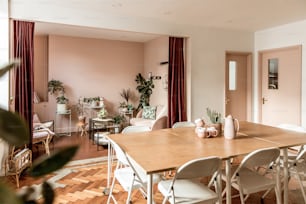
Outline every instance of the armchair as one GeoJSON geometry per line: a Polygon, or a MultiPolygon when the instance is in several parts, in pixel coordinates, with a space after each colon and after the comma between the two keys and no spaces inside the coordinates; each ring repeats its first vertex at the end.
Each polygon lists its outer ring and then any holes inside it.
{"type": "Polygon", "coordinates": [[[138,112],[135,118],[131,118],[130,121],[130,125],[135,126],[147,126],[152,130],[167,128],[167,106],[162,105],[158,105],[157,107],[156,105],[156,114],[154,119],[146,118],[143,117],[143,109],[138,112]]]}
{"type": "Polygon", "coordinates": [[[43,143],[45,150],[46,154],[48,155],[50,154],[49,145],[52,139],[55,134],[53,131],[54,131],[54,121],[41,122],[37,114],[35,113],[34,112],[33,119],[33,144],[43,143]]]}

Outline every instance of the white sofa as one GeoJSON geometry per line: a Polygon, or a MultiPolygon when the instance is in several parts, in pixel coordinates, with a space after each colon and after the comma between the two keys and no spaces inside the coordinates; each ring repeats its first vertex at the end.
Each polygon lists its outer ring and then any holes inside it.
{"type": "Polygon", "coordinates": [[[137,114],[135,118],[131,118],[130,121],[130,125],[135,126],[146,126],[150,128],[152,130],[167,128],[167,115],[168,113],[167,106],[161,105],[157,105],[156,108],[156,114],[155,119],[148,119],[142,118],[142,110],[140,110],[137,114]]]}

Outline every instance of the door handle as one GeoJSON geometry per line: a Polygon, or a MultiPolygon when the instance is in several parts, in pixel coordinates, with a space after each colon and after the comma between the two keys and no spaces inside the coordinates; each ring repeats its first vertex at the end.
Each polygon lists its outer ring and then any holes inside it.
{"type": "Polygon", "coordinates": [[[230,99],[228,98],[225,99],[225,104],[228,104],[230,101],[230,99]]]}
{"type": "Polygon", "coordinates": [[[262,104],[265,104],[266,101],[268,101],[268,98],[267,100],[264,96],[262,99],[262,104]]]}

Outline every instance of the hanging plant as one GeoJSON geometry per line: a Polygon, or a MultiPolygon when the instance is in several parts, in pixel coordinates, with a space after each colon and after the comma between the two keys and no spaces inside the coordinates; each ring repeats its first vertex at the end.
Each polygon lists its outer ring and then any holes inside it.
{"type": "Polygon", "coordinates": [[[65,92],[63,84],[61,81],[52,79],[52,81],[51,79],[48,83],[48,91],[52,96],[52,94],[63,93],[65,92]]]}

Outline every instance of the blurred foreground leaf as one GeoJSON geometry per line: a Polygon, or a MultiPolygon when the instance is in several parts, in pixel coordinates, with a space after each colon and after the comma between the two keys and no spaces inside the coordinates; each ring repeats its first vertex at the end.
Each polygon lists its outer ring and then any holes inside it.
{"type": "Polygon", "coordinates": [[[21,204],[22,202],[19,198],[15,193],[15,191],[9,188],[8,185],[1,182],[0,183],[0,203],[3,204],[21,204]]]}
{"type": "Polygon", "coordinates": [[[4,140],[10,144],[18,147],[28,143],[29,141],[29,131],[27,127],[25,122],[18,114],[10,112],[0,108],[0,135],[4,140]]]}
{"type": "Polygon", "coordinates": [[[52,204],[54,200],[54,197],[55,195],[51,185],[48,182],[44,181],[43,186],[42,192],[44,199],[44,203],[47,204],[52,204]]]}
{"type": "Polygon", "coordinates": [[[71,160],[77,151],[78,150],[78,146],[70,146],[72,147],[67,147],[54,152],[48,157],[42,157],[36,160],[33,164],[29,172],[31,177],[39,177],[48,174],[61,168],[68,162],[71,160]]]}
{"type": "Polygon", "coordinates": [[[19,65],[20,63],[20,61],[18,60],[16,60],[6,65],[4,65],[1,67],[0,68],[0,76],[1,78],[4,74],[15,66],[19,65]]]}

